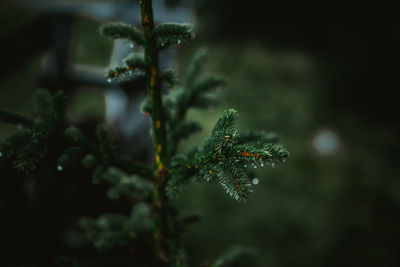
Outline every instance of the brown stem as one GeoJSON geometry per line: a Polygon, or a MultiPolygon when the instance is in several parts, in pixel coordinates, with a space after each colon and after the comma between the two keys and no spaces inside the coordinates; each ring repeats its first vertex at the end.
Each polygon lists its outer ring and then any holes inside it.
{"type": "Polygon", "coordinates": [[[146,73],[146,80],[149,96],[153,109],[151,114],[154,150],[154,162],[155,166],[154,181],[155,186],[154,193],[154,218],[155,222],[154,231],[154,235],[156,254],[160,266],[167,266],[169,254],[168,245],[168,224],[167,216],[168,200],[165,194],[165,189],[166,179],[168,172],[168,165],[169,165],[166,148],[166,141],[165,118],[162,103],[162,97],[159,79],[159,67],[158,50],[156,41],[152,36],[152,32],[154,28],[154,23],[152,5],[152,0],[140,0],[142,26],[144,31],[144,37],[145,41],[144,45],[146,66],[148,66],[146,73]]]}

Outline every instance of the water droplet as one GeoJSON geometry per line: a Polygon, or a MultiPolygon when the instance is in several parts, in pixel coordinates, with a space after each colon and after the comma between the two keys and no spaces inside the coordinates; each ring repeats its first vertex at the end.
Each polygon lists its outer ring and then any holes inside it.
{"type": "Polygon", "coordinates": [[[177,43],[179,45],[183,42],[180,40],[178,40],[177,43]]]}
{"type": "Polygon", "coordinates": [[[264,163],[260,163],[260,166],[263,167],[264,165],[264,163]]]}
{"type": "Polygon", "coordinates": [[[255,185],[259,184],[259,179],[257,178],[253,178],[252,181],[253,184],[255,185]]]}
{"type": "Polygon", "coordinates": [[[57,171],[62,171],[63,169],[64,168],[60,165],[57,166],[57,171]]]}
{"type": "Polygon", "coordinates": [[[110,79],[109,77],[107,80],[108,83],[111,83],[112,81],[111,77],[110,79]]]}
{"type": "Polygon", "coordinates": [[[242,167],[246,168],[248,166],[246,164],[242,167]]]}
{"type": "Polygon", "coordinates": [[[320,130],[314,137],[312,141],[313,146],[316,151],[322,155],[329,156],[329,155],[333,155],[339,152],[341,147],[341,141],[337,133],[329,129],[324,129],[326,130],[320,130]]]}
{"type": "Polygon", "coordinates": [[[275,166],[275,163],[271,163],[271,165],[274,169],[275,166]]]}
{"type": "Polygon", "coordinates": [[[257,165],[255,164],[252,165],[254,166],[252,167],[257,168],[257,165]]]}
{"type": "Polygon", "coordinates": [[[166,45],[163,43],[161,43],[162,48],[164,46],[166,45]]]}
{"type": "Polygon", "coordinates": [[[130,48],[134,48],[134,44],[132,43],[130,44],[129,45],[130,48]]]}

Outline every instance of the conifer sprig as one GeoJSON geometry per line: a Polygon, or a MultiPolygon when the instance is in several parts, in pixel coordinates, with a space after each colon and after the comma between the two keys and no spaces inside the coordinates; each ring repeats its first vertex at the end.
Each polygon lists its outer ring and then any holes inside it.
{"type": "Polygon", "coordinates": [[[157,45],[159,49],[163,49],[175,44],[179,45],[195,37],[192,25],[188,24],[168,23],[162,23],[164,24],[157,25],[152,32],[152,36],[156,41],[157,45]]]}
{"type": "Polygon", "coordinates": [[[215,75],[209,75],[199,78],[205,62],[206,54],[204,49],[197,52],[187,71],[180,88],[169,93],[164,99],[163,103],[166,108],[166,118],[169,131],[168,140],[168,150],[170,155],[176,155],[179,142],[194,133],[201,130],[201,127],[199,123],[187,120],[186,116],[189,109],[194,107],[205,108],[216,103],[215,95],[209,94],[209,93],[223,85],[225,81],[222,77],[215,75]]]}
{"type": "Polygon", "coordinates": [[[33,123],[33,120],[28,117],[25,116],[11,111],[4,110],[0,110],[0,121],[7,123],[15,124],[24,126],[25,127],[31,127],[33,123]]]}
{"type": "Polygon", "coordinates": [[[80,225],[86,230],[86,234],[89,240],[92,241],[95,247],[101,250],[109,250],[113,248],[124,247],[124,246],[133,245],[136,240],[144,236],[148,238],[153,226],[151,215],[151,210],[147,204],[140,202],[133,208],[130,216],[123,216],[125,215],[107,213],[100,216],[96,219],[94,219],[87,217],[82,218],[80,225]]]}
{"type": "Polygon", "coordinates": [[[150,181],[143,179],[139,176],[135,175],[128,175],[122,171],[118,169],[113,167],[109,167],[103,175],[103,179],[109,182],[113,186],[109,189],[108,194],[109,198],[114,199],[118,199],[124,196],[133,199],[143,199],[148,198],[152,195],[153,187],[152,183],[150,181]]]}
{"type": "Polygon", "coordinates": [[[162,72],[160,76],[160,81],[164,83],[166,85],[171,88],[174,88],[175,86],[178,82],[178,77],[176,72],[174,69],[170,68],[162,72]]]}
{"type": "Polygon", "coordinates": [[[142,74],[146,72],[147,65],[142,54],[134,53],[127,57],[124,61],[124,66],[120,66],[106,70],[105,77],[109,79],[118,78],[121,80],[126,80],[130,79],[134,75],[142,74]]]}
{"type": "Polygon", "coordinates": [[[53,96],[44,90],[37,90],[34,95],[35,103],[38,116],[35,120],[18,114],[4,111],[0,112],[0,117],[2,121],[14,124],[22,124],[24,128],[4,141],[0,146],[2,157],[10,159],[13,163],[16,169],[23,172],[33,171],[46,155],[49,146],[62,125],[65,113],[65,106],[66,98],[62,91],[57,91],[53,96]]]}
{"type": "MultiPolygon", "coordinates": [[[[249,135],[242,138],[234,126],[238,116],[237,111],[231,109],[224,112],[223,116],[218,119],[210,135],[198,149],[191,160],[190,155],[181,155],[174,160],[177,162],[174,166],[177,172],[173,171],[167,186],[167,192],[171,197],[190,181],[189,177],[195,175],[208,182],[217,181],[228,194],[235,199],[242,201],[246,199],[252,190],[252,185],[248,175],[247,167],[262,167],[267,165],[274,166],[285,161],[288,156],[288,152],[280,145],[273,142],[254,141],[251,137],[261,135],[260,133],[249,135]],[[191,171],[186,172],[184,166],[191,171]],[[245,140],[251,141],[244,144],[245,140]]],[[[269,137],[267,134],[263,136],[269,137]]]]}
{"type": "Polygon", "coordinates": [[[97,136],[99,140],[99,144],[97,145],[87,139],[85,135],[78,129],[74,127],[64,128],[64,120],[66,105],[66,98],[62,91],[58,91],[53,95],[44,90],[36,90],[33,97],[35,104],[37,117],[31,118],[12,112],[0,110],[0,120],[6,122],[23,126],[23,128],[0,144],[1,159],[7,159],[12,161],[17,170],[24,172],[28,172],[34,170],[41,161],[46,157],[49,147],[53,145],[55,140],[64,132],[65,141],[69,141],[70,145],[58,158],[57,170],[62,171],[74,166],[85,158],[85,165],[89,167],[95,167],[96,170],[93,175],[96,183],[104,179],[102,177],[108,166],[114,166],[120,168],[130,174],[136,174],[147,179],[153,175],[148,167],[116,154],[113,148],[111,137],[104,126],[97,127],[97,136]]]}
{"type": "Polygon", "coordinates": [[[66,150],[58,159],[58,166],[64,169],[74,165],[80,160],[85,167],[90,169],[94,168],[93,178],[93,182],[97,184],[103,180],[107,180],[105,176],[109,167],[116,167],[131,175],[135,174],[147,179],[153,176],[150,168],[140,163],[132,161],[128,158],[117,154],[114,150],[112,138],[107,129],[104,125],[99,125],[96,129],[96,135],[98,140],[98,144],[95,144],[87,139],[79,129],[73,127],[65,128],[64,135],[71,143],[71,147],[66,150]]]}
{"type": "Polygon", "coordinates": [[[128,39],[133,42],[139,45],[144,45],[144,40],[143,33],[135,27],[134,26],[122,23],[109,23],[102,25],[100,28],[100,32],[101,34],[109,37],[115,39],[128,39]]]}
{"type": "MultiPolygon", "coordinates": [[[[232,109],[226,110],[218,120],[207,138],[187,153],[179,153],[178,146],[181,141],[201,129],[201,124],[186,117],[190,108],[205,108],[215,104],[217,98],[211,93],[224,84],[226,80],[216,75],[202,75],[206,57],[204,49],[197,53],[180,83],[174,70],[169,69],[164,71],[159,68],[159,51],[173,44],[181,44],[194,38],[193,27],[188,24],[166,23],[154,26],[152,0],[140,0],[142,28],[138,29],[130,25],[119,23],[104,24],[99,31],[103,34],[114,39],[125,38],[144,48],[144,54],[133,54],[125,59],[124,64],[107,70],[105,76],[109,80],[116,78],[121,80],[129,79],[135,75],[144,75],[149,97],[142,106],[142,110],[151,116],[154,157],[153,167],[149,167],[118,154],[114,148],[111,135],[105,126],[99,125],[96,130],[97,141],[90,140],[78,129],[74,127],[65,128],[64,121],[66,100],[61,90],[52,95],[42,89],[34,94],[37,118],[33,119],[8,111],[0,111],[0,121],[22,125],[22,129],[0,145],[0,157],[12,160],[17,169],[27,171],[34,169],[43,159],[55,136],[64,133],[63,138],[69,142],[59,157],[57,169],[61,171],[80,164],[93,171],[92,180],[95,184],[106,182],[111,186],[107,194],[110,199],[127,199],[140,202],[134,206],[131,215],[111,214],[103,214],[96,219],[82,218],[81,225],[96,248],[103,250],[132,246],[139,238],[152,236],[157,266],[188,266],[186,256],[179,238],[190,223],[197,220],[185,218],[171,204],[169,198],[175,197],[190,182],[217,182],[233,200],[245,201],[252,191],[252,169],[284,163],[289,154],[278,142],[276,135],[257,131],[239,133],[235,126],[239,113],[232,109]],[[177,90],[172,90],[166,95],[162,95],[162,85],[171,88],[177,86],[177,90]]],[[[236,264],[247,254],[252,254],[253,250],[237,247],[224,254],[213,263],[214,267],[230,266],[236,264]]]]}

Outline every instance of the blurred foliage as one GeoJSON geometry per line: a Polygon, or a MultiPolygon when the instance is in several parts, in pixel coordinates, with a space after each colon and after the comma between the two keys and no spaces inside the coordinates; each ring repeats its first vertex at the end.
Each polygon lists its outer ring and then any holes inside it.
{"type": "MultiPolygon", "coordinates": [[[[16,72],[0,81],[0,107],[27,114],[31,113],[31,97],[38,81],[40,77],[40,72],[41,54],[31,59],[26,61],[16,72]],[[24,94],[23,98],[19,97],[24,94]]],[[[79,64],[86,64],[94,66],[104,66],[108,64],[112,45],[111,41],[101,37],[98,30],[101,23],[88,18],[80,17],[75,20],[72,26],[73,38],[74,41],[71,50],[71,62],[79,64]]],[[[104,113],[104,103],[103,94],[92,91],[81,91],[71,97],[71,108],[68,115],[75,121],[102,117],[104,113]]],[[[2,14],[1,19],[5,23],[1,23],[0,33],[5,36],[8,32],[17,31],[19,27],[30,23],[33,19],[37,17],[37,14],[15,10],[10,11],[5,9],[0,9],[2,14]]],[[[10,135],[15,127],[7,124],[0,124],[0,140],[10,135]]]]}
{"type": "MultiPolygon", "coordinates": [[[[189,189],[179,201],[179,205],[186,210],[198,209],[204,220],[186,237],[193,256],[199,260],[208,254],[210,259],[216,256],[218,249],[238,240],[242,240],[241,244],[255,246],[262,251],[258,257],[258,266],[396,266],[395,240],[400,238],[400,234],[393,225],[400,223],[398,195],[397,178],[398,168],[393,161],[393,145],[398,145],[394,135],[351,116],[321,121],[315,112],[329,112],[329,106],[322,106],[318,101],[323,93],[324,84],[316,75],[316,69],[323,67],[305,55],[295,51],[269,51],[258,44],[230,45],[211,44],[211,61],[210,72],[217,69],[228,77],[229,83],[221,95],[226,106],[236,106],[244,119],[241,128],[257,127],[266,130],[276,130],[292,153],[286,168],[269,169],[256,172],[261,182],[245,206],[239,206],[222,197],[217,190],[208,186],[189,189]],[[321,156],[312,148],[312,140],[320,128],[329,128],[334,130],[343,142],[341,151],[332,156],[321,156]],[[239,55],[233,59],[241,65],[233,63],[232,54],[239,55]]],[[[192,118],[206,120],[213,115],[209,112],[199,112],[192,118]]]]}
{"type": "MultiPolygon", "coordinates": [[[[189,117],[202,123],[204,130],[180,145],[182,150],[190,149],[193,143],[198,144],[211,129],[223,109],[234,107],[240,112],[239,130],[250,128],[276,131],[291,152],[291,157],[285,167],[257,171],[256,176],[260,182],[246,204],[233,202],[217,187],[205,184],[192,186],[177,200],[178,205],[188,214],[198,211],[204,219],[198,224],[194,224],[185,238],[189,254],[195,264],[217,258],[223,248],[237,242],[259,249],[256,256],[257,266],[281,267],[302,266],[399,266],[400,262],[397,249],[400,238],[399,225],[400,186],[397,156],[399,149],[397,114],[397,99],[393,92],[397,85],[399,30],[398,19],[392,14],[398,10],[382,4],[361,6],[359,11],[350,4],[330,6],[336,15],[329,16],[299,2],[289,1],[268,2],[268,9],[258,7],[264,3],[253,0],[244,5],[242,1],[208,1],[198,1],[198,15],[196,28],[201,42],[180,50],[180,69],[184,70],[193,51],[199,46],[207,46],[210,55],[206,68],[209,73],[222,73],[229,82],[219,96],[224,104],[216,111],[190,111],[189,117]],[[320,129],[330,129],[340,137],[340,150],[332,156],[319,155],[313,148],[313,139],[320,129]]],[[[86,198],[90,191],[77,189],[78,179],[71,180],[64,174],[60,181],[67,189],[55,184],[55,180],[42,179],[42,202],[32,202],[29,197],[29,185],[17,184],[15,175],[9,176],[14,184],[8,184],[7,190],[14,192],[12,197],[2,189],[3,199],[17,202],[14,206],[20,213],[16,218],[22,222],[29,217],[33,225],[16,224],[28,236],[12,236],[13,243],[8,244],[25,252],[34,246],[28,242],[44,237],[36,231],[54,233],[54,226],[44,225],[38,218],[54,210],[76,209],[79,213],[94,216],[112,209],[109,204],[101,206],[98,201],[104,194],[104,188],[96,189],[97,198],[86,198]],[[26,206],[44,204],[43,211],[33,218],[26,215],[26,206]],[[66,196],[70,203],[56,208],[43,200],[53,198],[59,205],[61,196],[66,196]]],[[[85,19],[75,22],[73,62],[102,65],[107,65],[111,42],[97,35],[98,23],[85,19]]],[[[37,72],[37,60],[1,82],[0,105],[29,114],[28,104],[37,72]]],[[[83,108],[86,96],[76,101],[77,117],[94,107],[83,108]]],[[[1,124],[0,138],[8,136],[10,129],[1,124]]],[[[61,252],[58,246],[46,252],[50,255],[61,252]]],[[[48,177],[49,171],[41,170],[43,177],[48,177]]],[[[66,223],[59,218],[53,225],[66,223]]],[[[56,213],[62,219],[62,210],[56,213]]],[[[88,245],[83,240],[79,246],[88,245]]],[[[55,243],[60,241],[46,238],[55,243]]]]}
{"type": "Polygon", "coordinates": [[[100,120],[104,115],[105,108],[104,99],[104,94],[96,90],[85,90],[71,97],[70,102],[70,107],[69,105],[70,110],[68,115],[75,121],[83,121],[91,119],[95,119],[100,120]]]}
{"type": "MultiPolygon", "coordinates": [[[[26,65],[19,70],[18,75],[12,75],[4,80],[0,81],[0,105],[2,108],[11,109],[18,112],[28,114],[32,112],[31,107],[31,97],[33,93],[32,90],[37,79],[37,74],[38,60],[33,60],[26,62],[26,65]],[[25,78],[20,80],[19,75],[21,75],[25,78]],[[14,98],[17,101],[9,101],[14,98]],[[14,88],[18,88],[18,90],[11,90],[14,88]],[[22,98],[21,95],[27,96],[22,98]]],[[[13,132],[14,126],[7,124],[0,124],[0,140],[2,140],[13,132]]]]}
{"type": "MultiPolygon", "coordinates": [[[[93,187],[89,178],[90,174],[85,169],[80,167],[61,173],[56,170],[58,151],[67,145],[59,139],[43,160],[46,164],[36,170],[30,175],[19,173],[14,169],[5,164],[1,163],[0,188],[0,234],[5,242],[1,245],[2,255],[1,266],[16,266],[21,263],[25,266],[54,266],[54,259],[61,255],[83,255],[90,258],[93,253],[78,222],[83,215],[92,216],[97,216],[105,211],[122,211],[129,215],[130,209],[130,204],[118,201],[112,204],[106,197],[107,190],[102,186],[93,187]]],[[[3,62],[18,61],[22,63],[13,67],[8,75],[2,75],[0,82],[0,107],[31,116],[36,113],[32,108],[32,97],[34,90],[38,88],[38,84],[43,77],[42,60],[48,46],[37,48],[39,53],[32,53],[29,57],[23,58],[17,54],[3,54],[3,62]]],[[[105,41],[98,33],[98,23],[86,18],[81,18],[73,25],[72,30],[75,43],[71,49],[73,54],[80,49],[80,54],[69,59],[76,63],[106,64],[109,59],[111,43],[106,40],[105,48],[100,45],[105,41]],[[90,38],[91,43],[81,43],[86,38],[90,38]],[[90,52],[87,45],[92,45],[90,52]]],[[[79,90],[74,94],[69,94],[69,100],[72,107],[67,111],[69,119],[75,122],[81,123],[85,133],[94,134],[94,129],[90,120],[102,118],[104,110],[104,100],[103,93],[84,90],[79,90]]],[[[9,36],[20,36],[20,29],[29,28],[38,17],[40,21],[42,14],[10,8],[4,9],[0,8],[0,41],[9,36]]],[[[18,127],[1,123],[0,128],[0,143],[15,132],[18,127]]],[[[31,40],[26,40],[26,44],[19,44],[16,49],[24,48],[30,49],[31,40]]],[[[47,34],[46,30],[35,32],[39,35],[47,34]]],[[[46,88],[54,91],[59,88],[46,88]]]]}
{"type": "MultiPolygon", "coordinates": [[[[186,239],[192,255],[199,263],[206,255],[210,259],[216,257],[221,248],[238,240],[242,240],[241,244],[257,247],[261,252],[257,257],[258,266],[397,266],[400,261],[396,249],[400,234],[396,227],[400,222],[398,180],[399,168],[395,160],[399,143],[396,137],[399,131],[392,112],[394,77],[391,70],[394,58],[388,59],[390,51],[372,51],[367,33],[382,37],[381,47],[391,46],[400,40],[391,34],[382,36],[377,29],[398,32],[398,24],[389,24],[394,19],[390,15],[382,24],[372,20],[366,25],[353,23],[359,18],[366,22],[365,13],[346,20],[327,18],[330,22],[325,31],[302,20],[303,24],[296,24],[296,19],[307,16],[306,7],[300,7],[291,1],[285,3],[271,3],[267,17],[261,15],[266,11],[255,3],[244,6],[237,1],[230,2],[229,12],[221,13],[217,10],[228,9],[227,1],[203,1],[197,26],[201,31],[202,46],[210,47],[210,61],[207,69],[211,72],[219,72],[227,77],[228,83],[220,96],[224,103],[224,108],[235,106],[243,119],[241,129],[253,127],[276,131],[292,154],[285,168],[258,170],[256,176],[261,181],[244,207],[221,196],[217,189],[206,186],[191,188],[179,201],[179,205],[186,211],[197,209],[204,220],[190,231],[186,239]],[[313,140],[321,129],[330,129],[339,137],[339,147],[335,154],[325,156],[318,153],[313,146],[313,140]],[[273,20],[282,14],[277,7],[284,9],[288,19],[284,24],[281,19],[273,20]],[[351,61],[345,59],[353,50],[359,56],[351,55],[351,61]],[[346,39],[341,38],[337,33],[346,33],[346,39]],[[375,25],[371,34],[367,25],[375,25]],[[381,52],[385,55],[379,60],[377,55],[381,52]],[[329,35],[333,27],[337,34],[329,35]],[[377,96],[377,88],[383,92],[377,96]],[[373,87],[385,79],[378,87],[373,87]],[[323,43],[326,39],[330,45],[323,43]],[[371,106],[365,109],[367,103],[371,106]]],[[[215,120],[215,112],[193,112],[193,119],[215,120]]],[[[184,63],[186,57],[194,47],[190,47],[181,54],[184,63]]],[[[190,141],[197,142],[201,133],[190,141]]],[[[369,6],[368,13],[374,13],[369,6]]],[[[190,146],[190,142],[181,147],[190,146]]]]}
{"type": "Polygon", "coordinates": [[[82,64],[98,66],[105,66],[109,64],[109,60],[110,54],[112,50],[112,41],[107,39],[103,37],[99,34],[99,28],[102,22],[83,17],[79,17],[74,21],[73,30],[73,38],[75,38],[75,45],[72,51],[72,61],[79,64],[82,64]]]}
{"type": "Polygon", "coordinates": [[[30,22],[35,18],[37,17],[37,14],[31,13],[32,12],[23,11],[13,8],[9,8],[6,4],[4,7],[0,7],[0,33],[1,35],[5,35],[17,29],[22,25],[30,22]]]}

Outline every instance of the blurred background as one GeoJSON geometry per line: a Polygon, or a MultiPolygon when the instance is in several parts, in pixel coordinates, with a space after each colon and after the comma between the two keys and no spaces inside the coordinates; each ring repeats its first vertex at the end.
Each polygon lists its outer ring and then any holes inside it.
{"type": "MultiPolygon", "coordinates": [[[[224,109],[233,107],[240,112],[239,129],[258,129],[277,133],[291,155],[286,165],[255,170],[259,183],[246,203],[235,203],[217,185],[192,185],[175,202],[186,213],[198,213],[202,218],[201,222],[192,226],[184,238],[192,267],[213,259],[234,243],[258,249],[253,266],[287,267],[296,266],[400,266],[400,190],[398,102],[400,27],[397,11],[394,7],[381,2],[370,5],[314,3],[310,1],[202,0],[153,0],[156,22],[193,22],[198,36],[191,44],[170,49],[162,53],[162,67],[176,67],[182,75],[196,49],[206,47],[209,55],[204,73],[219,73],[226,77],[228,85],[218,94],[221,102],[214,110],[193,110],[189,115],[204,124],[204,130],[181,145],[182,151],[202,141],[224,109]]],[[[139,112],[139,106],[146,93],[141,79],[109,83],[103,77],[104,69],[116,64],[130,52],[140,50],[124,40],[113,42],[97,34],[99,25],[111,21],[139,24],[138,1],[131,0],[3,1],[0,5],[0,47],[2,63],[0,67],[0,107],[32,115],[31,96],[35,88],[43,87],[51,91],[63,89],[69,97],[68,122],[93,135],[95,124],[105,121],[114,134],[116,146],[122,153],[150,162],[151,155],[148,118],[139,112]]],[[[0,220],[1,252],[0,265],[11,266],[22,264],[51,266],[57,256],[93,257],[97,255],[79,227],[79,217],[94,216],[111,211],[130,212],[131,203],[111,201],[106,198],[106,185],[95,186],[91,184],[89,172],[80,167],[60,173],[56,169],[57,146],[49,155],[45,165],[28,175],[17,173],[8,164],[0,163],[0,220]]],[[[0,124],[0,142],[17,130],[12,126],[0,124]]]]}

